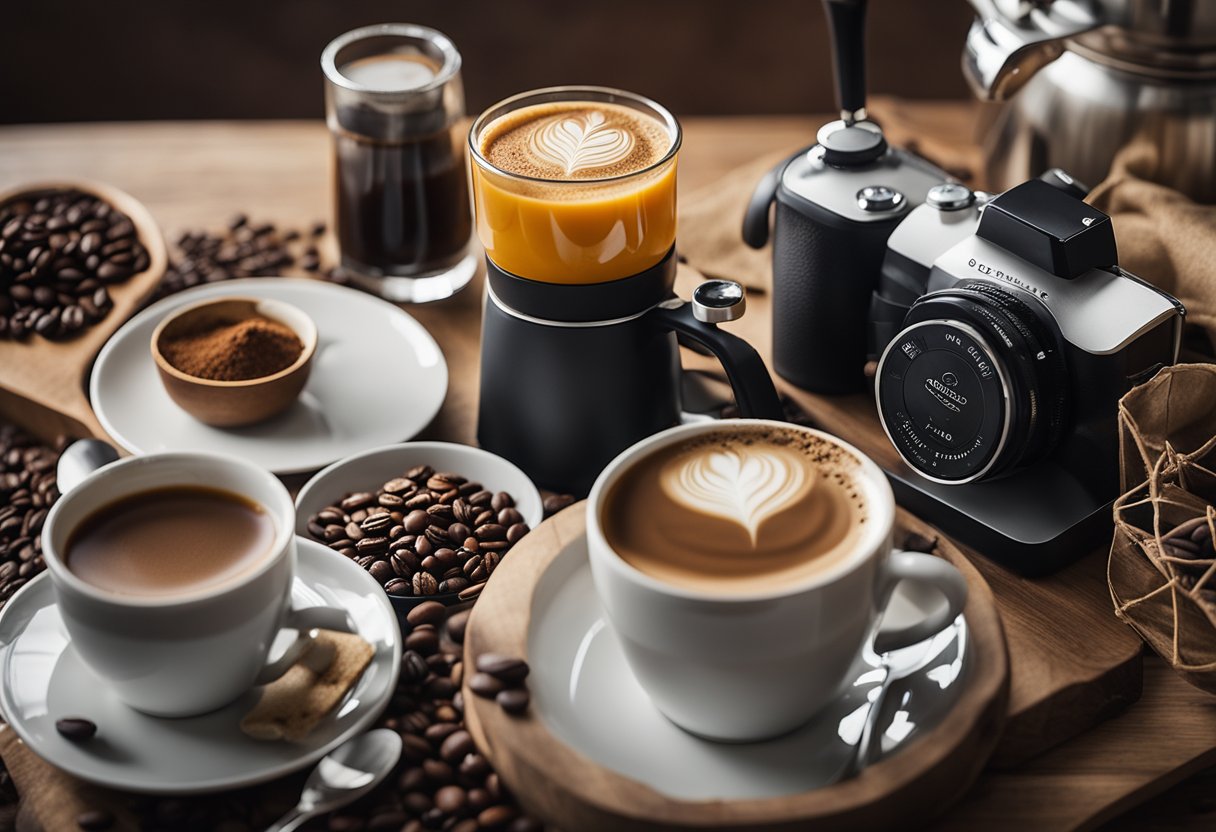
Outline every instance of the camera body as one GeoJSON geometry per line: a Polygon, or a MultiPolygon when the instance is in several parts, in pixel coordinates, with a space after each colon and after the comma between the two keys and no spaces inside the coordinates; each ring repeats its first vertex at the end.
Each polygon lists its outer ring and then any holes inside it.
{"type": "Polygon", "coordinates": [[[782,162],[758,183],[744,217],[743,240],[756,249],[769,243],[769,210],[775,204],[773,227],[773,362],[777,373],[797,386],[818,393],[861,392],[865,387],[866,337],[864,324],[872,293],[877,289],[887,237],[912,209],[923,202],[929,189],[945,180],[947,174],[916,155],[888,145],[880,127],[869,119],[865,104],[864,0],[823,0],[831,35],[840,118],[819,128],[816,143],[782,162]]]}
{"type": "Polygon", "coordinates": [[[908,467],[894,476],[897,489],[912,508],[1023,572],[1044,573],[1087,551],[1088,530],[1108,527],[1110,502],[1119,494],[1117,404],[1123,394],[1177,359],[1185,312],[1179,301],[1119,268],[1111,219],[1079,198],[1083,192],[1064,173],[1052,172],[1049,181],[1031,180],[991,199],[954,184],[940,184],[891,234],[870,313],[871,346],[879,356],[874,389],[883,428],[908,467]]]}
{"type": "MultiPolygon", "coordinates": [[[[819,393],[859,392],[867,385],[864,372],[867,350],[864,322],[872,294],[877,289],[887,239],[909,212],[923,201],[929,189],[943,181],[944,173],[911,153],[887,147],[879,157],[862,161],[835,158],[823,141],[789,159],[779,170],[773,232],[773,359],[776,372],[799,387],[819,393]]],[[[864,130],[835,123],[821,133],[824,142],[838,141],[845,129],[864,130]]]]}

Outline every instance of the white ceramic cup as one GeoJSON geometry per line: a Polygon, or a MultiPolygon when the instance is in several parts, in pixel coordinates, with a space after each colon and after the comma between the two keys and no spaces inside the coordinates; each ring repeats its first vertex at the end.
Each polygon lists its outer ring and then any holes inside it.
{"type": "Polygon", "coordinates": [[[785,423],[740,419],[678,426],[641,441],[619,455],[600,474],[586,503],[590,562],[597,592],[623,647],[629,666],[658,709],[680,728],[709,739],[738,742],[768,739],[799,727],[840,694],[867,639],[871,638],[895,585],[902,580],[922,582],[938,589],[947,601],[922,620],[897,630],[883,630],[880,650],[890,650],[920,642],[952,623],[966,605],[966,582],[950,563],[928,554],[892,551],[895,499],[880,468],[853,447],[822,432],[785,423]],[[865,529],[852,552],[838,563],[803,580],[759,592],[709,593],[660,581],[627,564],[609,545],[600,522],[605,499],[624,471],[640,459],[667,446],[706,433],[730,431],[734,427],[766,426],[809,433],[832,443],[858,459],[856,479],[868,505],[865,529]]]}
{"type": "Polygon", "coordinates": [[[350,630],[345,610],[323,607],[292,610],[291,591],[296,562],[295,515],[292,498],[281,482],[266,470],[238,457],[197,453],[161,453],[123,459],[96,470],[56,502],[43,527],[43,552],[61,616],[78,656],[129,706],[154,716],[181,717],[202,714],[226,705],[254,685],[273,680],[286,671],[306,647],[313,628],[350,630]],[[263,506],[275,523],[275,539],[265,559],[247,572],[217,586],[189,593],[167,593],[164,597],[124,595],[92,586],[70,571],[65,561],[65,549],[72,531],[93,512],[130,495],[169,486],[204,486],[235,493],[263,506]],[[278,632],[284,629],[296,630],[296,640],[274,661],[267,660],[278,632]]]}

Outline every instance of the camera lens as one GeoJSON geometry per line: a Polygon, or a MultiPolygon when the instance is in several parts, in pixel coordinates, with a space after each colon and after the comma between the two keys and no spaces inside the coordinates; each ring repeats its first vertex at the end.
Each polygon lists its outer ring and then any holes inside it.
{"type": "Polygon", "coordinates": [[[1023,299],[1012,291],[984,281],[963,281],[954,287],[924,296],[911,307],[902,330],[888,345],[878,365],[876,384],[879,413],[885,431],[906,462],[929,479],[954,484],[1001,476],[1038,460],[1054,446],[1062,431],[1066,407],[1066,374],[1055,322],[1037,300],[1023,299]]]}

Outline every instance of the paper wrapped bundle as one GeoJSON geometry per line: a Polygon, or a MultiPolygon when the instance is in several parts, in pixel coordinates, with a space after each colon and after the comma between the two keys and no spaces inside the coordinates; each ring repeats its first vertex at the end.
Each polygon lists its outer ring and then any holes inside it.
{"type": "Polygon", "coordinates": [[[1213,545],[1216,517],[1216,364],[1190,364],[1164,369],[1150,381],[1132,390],[1120,401],[1121,467],[1123,494],[1114,505],[1115,535],[1108,566],[1108,581],[1117,614],[1194,686],[1216,694],[1216,549],[1213,545]]]}

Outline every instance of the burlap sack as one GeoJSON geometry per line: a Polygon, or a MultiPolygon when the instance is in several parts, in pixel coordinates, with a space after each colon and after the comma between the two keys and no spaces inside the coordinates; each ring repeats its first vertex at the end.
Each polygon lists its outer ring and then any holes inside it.
{"type": "Polygon", "coordinates": [[[1216,364],[1190,364],[1164,369],[1154,379],[1130,391],[1119,403],[1123,494],[1114,505],[1115,536],[1108,565],[1108,582],[1117,615],[1192,684],[1216,694],[1216,561],[1209,537],[1198,555],[1180,553],[1162,540],[1183,523],[1206,527],[1209,536],[1216,528],[1216,364]]]}

